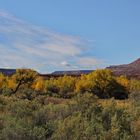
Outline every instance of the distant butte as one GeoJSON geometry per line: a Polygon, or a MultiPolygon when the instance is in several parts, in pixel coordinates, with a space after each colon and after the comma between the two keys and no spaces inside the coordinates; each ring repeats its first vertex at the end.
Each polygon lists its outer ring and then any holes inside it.
{"type": "Polygon", "coordinates": [[[107,69],[109,69],[113,71],[114,75],[118,76],[123,75],[124,75],[130,78],[135,78],[140,79],[140,58],[138,59],[133,62],[129,64],[120,65],[107,67],[107,69]]]}
{"type": "MultiPolygon", "coordinates": [[[[140,58],[135,61],[129,64],[120,65],[116,65],[105,68],[108,69],[112,70],[113,74],[116,76],[124,75],[128,77],[129,78],[133,78],[140,79],[140,58]]],[[[56,77],[64,76],[65,75],[72,76],[76,77],[81,75],[82,74],[88,74],[94,71],[95,70],[71,70],[69,71],[56,71],[52,73],[48,74],[38,74],[41,76],[45,78],[56,77]]],[[[16,69],[2,69],[4,68],[0,69],[0,73],[2,73],[9,76],[14,74],[16,71],[16,69]]]]}

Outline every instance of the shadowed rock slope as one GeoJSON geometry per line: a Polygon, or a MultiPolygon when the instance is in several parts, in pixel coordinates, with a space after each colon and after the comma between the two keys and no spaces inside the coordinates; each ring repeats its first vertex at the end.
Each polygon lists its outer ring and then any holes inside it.
{"type": "Polygon", "coordinates": [[[130,78],[135,78],[140,79],[140,58],[135,61],[129,64],[120,65],[116,66],[111,66],[106,68],[109,69],[113,71],[114,75],[118,76],[123,75],[124,75],[130,78]]]}

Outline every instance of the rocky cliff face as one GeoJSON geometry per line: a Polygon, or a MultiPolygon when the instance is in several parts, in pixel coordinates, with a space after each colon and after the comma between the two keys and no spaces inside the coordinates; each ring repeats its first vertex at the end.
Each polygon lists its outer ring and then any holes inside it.
{"type": "Polygon", "coordinates": [[[117,76],[122,75],[126,75],[127,77],[140,79],[140,58],[135,61],[129,64],[120,65],[116,66],[111,66],[106,68],[112,70],[115,75],[117,76]]]}

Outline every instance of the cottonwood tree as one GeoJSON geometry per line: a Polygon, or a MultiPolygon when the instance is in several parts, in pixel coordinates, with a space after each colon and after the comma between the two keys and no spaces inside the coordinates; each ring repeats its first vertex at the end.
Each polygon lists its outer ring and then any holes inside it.
{"type": "Polygon", "coordinates": [[[120,84],[113,75],[111,71],[106,69],[100,69],[102,70],[97,70],[90,74],[82,76],[80,80],[76,83],[76,91],[84,93],[84,92],[88,92],[92,93],[96,95],[100,98],[109,98],[113,97],[122,99],[123,98],[127,98],[127,93],[125,88],[124,85],[120,84]]]}
{"type": "Polygon", "coordinates": [[[3,90],[6,86],[7,82],[7,77],[5,76],[1,73],[0,74],[0,92],[1,94],[3,90]]]}
{"type": "Polygon", "coordinates": [[[37,76],[37,72],[34,71],[30,69],[17,69],[16,72],[12,77],[16,84],[15,88],[13,89],[12,90],[12,94],[14,94],[18,91],[20,87],[24,85],[28,86],[28,87],[32,85],[32,84],[35,80],[37,76]]]}

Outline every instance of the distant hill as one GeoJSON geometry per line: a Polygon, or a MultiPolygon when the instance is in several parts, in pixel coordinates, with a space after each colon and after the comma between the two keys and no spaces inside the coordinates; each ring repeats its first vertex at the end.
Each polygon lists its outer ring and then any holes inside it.
{"type": "Polygon", "coordinates": [[[78,77],[82,75],[83,74],[88,74],[94,71],[92,70],[72,70],[70,71],[56,71],[52,73],[48,74],[39,74],[40,76],[46,79],[47,79],[55,77],[53,78],[57,77],[60,77],[65,75],[69,76],[78,77]]]}
{"type": "Polygon", "coordinates": [[[8,76],[13,75],[16,71],[16,69],[10,69],[0,68],[0,73],[1,73],[8,76]]]}
{"type": "MultiPolygon", "coordinates": [[[[80,76],[82,74],[88,74],[92,72],[92,70],[76,70],[72,71],[73,70],[69,71],[56,71],[52,73],[48,74],[39,74],[45,77],[46,75],[46,77],[49,76],[49,77],[54,76],[54,77],[57,76],[55,77],[60,76],[67,75],[76,76],[80,76]]],[[[10,69],[0,68],[0,73],[1,73],[8,76],[15,74],[16,70],[17,69],[10,69]]]]}
{"type": "MultiPolygon", "coordinates": [[[[140,79],[140,58],[135,61],[129,64],[120,65],[116,65],[108,67],[105,69],[109,69],[113,71],[114,75],[118,76],[122,75],[126,75],[127,77],[140,79]]],[[[46,78],[49,77],[47,78],[52,77],[57,77],[66,75],[71,76],[80,76],[82,74],[88,74],[94,71],[95,70],[72,70],[68,71],[56,71],[52,73],[48,74],[38,74],[41,76],[46,78]]],[[[2,73],[9,76],[10,75],[14,74],[16,71],[16,69],[7,69],[1,68],[0,71],[0,73],[2,73]]]]}
{"type": "MultiPolygon", "coordinates": [[[[0,68],[0,73],[1,73],[7,76],[10,76],[16,73],[16,69],[10,69],[4,68],[0,68]]],[[[26,69],[24,70],[28,70],[30,69],[26,69]]],[[[34,69],[34,71],[35,71],[35,70],[34,69]]]]}
{"type": "Polygon", "coordinates": [[[73,70],[69,71],[56,71],[50,74],[55,75],[75,75],[88,74],[94,71],[92,70],[73,70]]]}
{"type": "Polygon", "coordinates": [[[140,79],[140,58],[135,61],[129,64],[120,65],[107,67],[107,69],[108,69],[112,70],[115,75],[117,76],[122,75],[126,75],[127,77],[140,79]]]}

